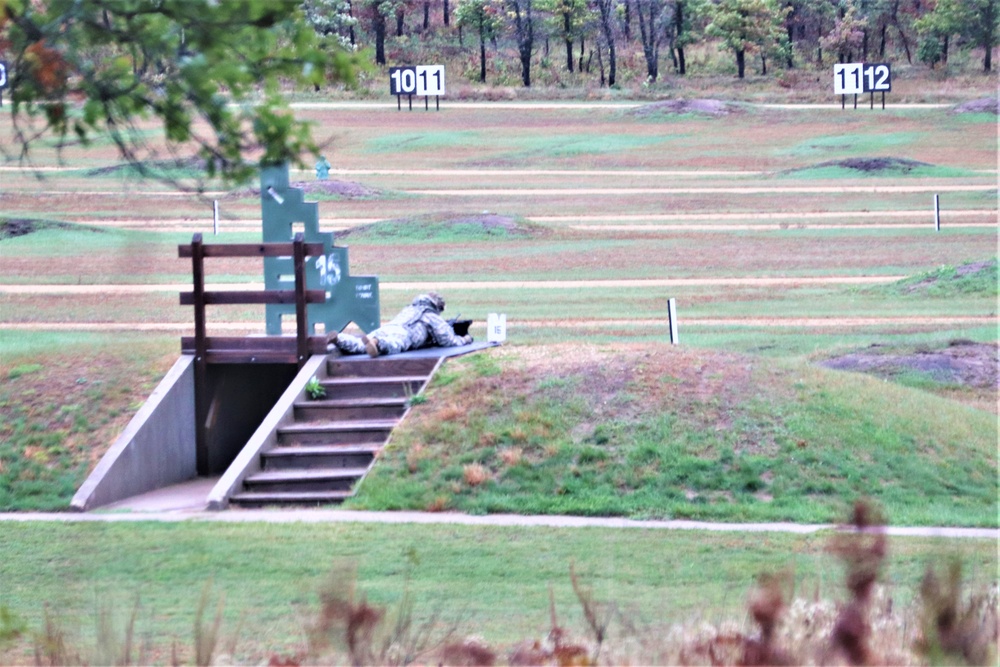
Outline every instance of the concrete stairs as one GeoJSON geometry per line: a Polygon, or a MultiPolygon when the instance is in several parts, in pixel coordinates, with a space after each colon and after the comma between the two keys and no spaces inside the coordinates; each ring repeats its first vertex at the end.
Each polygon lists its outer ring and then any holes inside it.
{"type": "Polygon", "coordinates": [[[293,419],[277,428],[275,446],[260,453],[260,470],[249,475],[243,480],[243,490],[229,497],[230,504],[246,507],[273,505],[317,505],[338,503],[351,496],[355,487],[372,466],[376,457],[408,410],[408,399],[423,389],[439,363],[438,358],[358,357],[331,356],[326,361],[326,377],[320,381],[326,391],[326,397],[318,400],[299,399],[294,404],[293,419]]]}

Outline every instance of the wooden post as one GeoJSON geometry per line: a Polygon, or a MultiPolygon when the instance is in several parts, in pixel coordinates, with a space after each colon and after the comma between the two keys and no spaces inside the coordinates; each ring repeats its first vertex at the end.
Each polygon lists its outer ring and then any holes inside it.
{"type": "Polygon", "coordinates": [[[218,236],[219,230],[219,207],[218,200],[214,200],[213,205],[213,223],[214,234],[218,236]]]}
{"type": "Polygon", "coordinates": [[[940,232],[941,225],[940,224],[940,204],[939,195],[935,193],[934,198],[935,222],[935,228],[937,232],[940,232]]]}
{"type": "Polygon", "coordinates": [[[308,329],[306,301],[305,254],[303,232],[296,232],[293,245],[295,285],[296,319],[297,351],[297,360],[300,368],[305,362],[308,355],[308,329]]]}
{"type": "Polygon", "coordinates": [[[193,284],[195,365],[194,363],[195,386],[196,468],[199,475],[209,475],[208,437],[207,423],[209,403],[207,373],[207,349],[205,315],[204,256],[203,238],[199,232],[193,235],[191,247],[193,284]]]}
{"type": "Polygon", "coordinates": [[[677,326],[676,307],[675,298],[668,298],[668,319],[670,335],[670,340],[671,344],[675,345],[679,344],[677,326]]]}

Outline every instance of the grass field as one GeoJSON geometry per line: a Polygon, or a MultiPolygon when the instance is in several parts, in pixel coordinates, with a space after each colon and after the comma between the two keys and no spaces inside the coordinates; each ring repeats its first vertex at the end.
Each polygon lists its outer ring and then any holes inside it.
{"type": "MultiPolygon", "coordinates": [[[[383,316],[389,316],[420,290],[441,289],[453,311],[475,319],[477,336],[488,312],[507,312],[510,338],[505,349],[448,364],[357,497],[354,507],[754,520],[835,521],[858,496],[873,495],[895,523],[997,527],[997,117],[938,109],[741,108],[724,118],[643,112],[611,105],[597,109],[445,107],[439,113],[350,106],[305,109],[334,166],[333,181],[318,185],[309,170],[292,172],[318,204],[322,230],[351,231],[337,242],[350,245],[351,273],[379,275],[383,316]],[[932,358],[994,371],[953,377],[912,361],[932,358]],[[682,346],[667,346],[666,299],[677,298],[682,346]],[[853,355],[870,364],[865,375],[817,367],[853,355]],[[941,194],[942,231],[934,232],[932,202],[941,194]]],[[[408,575],[421,620],[438,610],[469,617],[469,628],[495,646],[547,633],[549,584],[570,628],[583,632],[567,572],[572,562],[601,600],[619,602],[648,633],[680,621],[745,617],[745,595],[758,572],[793,564],[798,592],[836,598],[841,578],[818,537],[675,534],[646,532],[347,526],[65,525],[5,524],[0,546],[0,606],[38,629],[45,603],[78,618],[100,617],[99,597],[125,611],[138,590],[152,642],[150,661],[168,663],[173,640],[190,661],[193,616],[206,581],[225,603],[225,630],[239,660],[258,662],[303,650],[303,617],[314,614],[322,580],[334,562],[356,562],[360,586],[377,605],[397,603],[408,575]]],[[[121,169],[109,143],[92,147],[69,146],[61,159],[42,145],[32,155],[38,174],[2,166],[0,254],[0,510],[60,510],[175,358],[192,316],[175,294],[191,277],[176,248],[200,231],[212,242],[259,240],[259,198],[246,188],[203,182],[201,195],[121,169]],[[220,200],[223,233],[212,238],[212,200],[220,200]]],[[[933,540],[895,539],[888,581],[901,602],[912,598],[925,563],[958,548],[976,583],[996,582],[996,545],[987,539],[950,547],[933,540]]],[[[262,331],[260,308],[211,309],[209,323],[235,331],[262,331]]],[[[211,266],[213,282],[261,283],[260,262],[221,260],[211,266]]],[[[30,640],[22,635],[0,658],[30,659],[30,640]]],[[[90,647],[97,622],[70,628],[90,647]]]]}
{"type": "MultiPolygon", "coordinates": [[[[183,663],[193,662],[194,624],[201,594],[209,586],[209,619],[223,603],[219,648],[241,664],[266,662],[271,655],[292,656],[304,650],[306,626],[317,619],[320,593],[331,573],[339,578],[334,590],[345,591],[355,570],[360,593],[376,606],[398,606],[405,589],[412,595],[416,623],[439,617],[433,631],[440,637],[450,622],[459,621],[458,637],[474,635],[504,652],[521,640],[543,640],[550,628],[549,593],[551,589],[560,622],[573,637],[584,638],[586,626],[568,578],[571,564],[599,602],[617,606],[608,641],[620,651],[644,637],[663,636],[674,623],[692,627],[727,620],[742,626],[746,621],[746,597],[758,573],[793,571],[794,595],[805,600],[844,598],[843,569],[827,550],[829,535],[705,534],[682,531],[468,527],[454,526],[170,523],[57,524],[4,523],[0,580],[5,582],[0,599],[26,626],[41,627],[44,602],[69,634],[67,640],[83,655],[94,655],[101,611],[112,617],[114,633],[120,637],[137,596],[141,604],[135,637],[150,640],[146,663],[167,663],[174,649],[183,663]]],[[[995,546],[988,539],[956,542],[908,538],[891,540],[883,581],[897,610],[911,605],[925,565],[955,557],[965,562],[965,583],[973,588],[988,586],[996,570],[995,546]]],[[[31,661],[27,645],[0,654],[4,663],[31,661]]]]}

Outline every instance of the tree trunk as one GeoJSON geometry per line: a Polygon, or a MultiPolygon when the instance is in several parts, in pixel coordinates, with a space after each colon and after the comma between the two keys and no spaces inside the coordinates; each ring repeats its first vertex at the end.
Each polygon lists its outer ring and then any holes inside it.
{"type": "MultiPolygon", "coordinates": [[[[356,46],[356,38],[355,31],[353,23],[349,29],[349,40],[352,47],[356,46]]],[[[353,12],[353,5],[351,0],[347,0],[348,14],[352,19],[354,17],[353,12]]]]}
{"type": "Polygon", "coordinates": [[[511,3],[514,9],[515,27],[522,72],[522,83],[524,87],[530,87],[531,83],[530,69],[531,65],[531,55],[533,47],[533,31],[532,0],[515,0],[511,3]]]}
{"type": "Polygon", "coordinates": [[[745,75],[745,51],[741,49],[736,51],[736,56],[738,72],[738,79],[744,79],[745,75]]]}
{"type": "Polygon", "coordinates": [[[885,52],[887,40],[887,31],[888,25],[885,23],[883,23],[880,28],[880,37],[879,56],[880,60],[885,60],[885,52]]]}
{"type": "Polygon", "coordinates": [[[995,36],[996,34],[993,28],[997,23],[997,14],[1000,9],[996,0],[987,0],[987,2],[981,4],[981,8],[979,14],[980,23],[979,34],[980,40],[979,44],[984,50],[983,71],[989,73],[992,69],[992,49],[996,43],[995,36]]]}
{"type": "Polygon", "coordinates": [[[430,4],[429,0],[425,0],[423,6],[423,30],[426,31],[429,29],[430,23],[430,4]]]}
{"type": "Polygon", "coordinates": [[[658,74],[658,59],[657,38],[655,26],[656,16],[655,11],[657,2],[650,1],[648,4],[649,8],[648,24],[641,5],[637,6],[638,21],[643,52],[647,67],[647,76],[649,80],[656,81],[658,74]]]}
{"type": "Polygon", "coordinates": [[[602,49],[598,48],[597,51],[598,62],[600,71],[600,86],[603,88],[606,82],[604,64],[603,65],[602,49]]]}
{"type": "Polygon", "coordinates": [[[481,83],[486,83],[486,64],[485,60],[486,56],[485,39],[485,21],[484,17],[480,16],[479,25],[480,67],[480,75],[479,79],[481,83]]]}
{"type": "Polygon", "coordinates": [[[397,10],[396,17],[396,37],[402,37],[404,33],[404,11],[402,7],[397,10]]]}
{"type": "Polygon", "coordinates": [[[761,73],[762,77],[767,75],[767,67],[765,54],[762,50],[760,54],[762,68],[761,73]]]}
{"type": "Polygon", "coordinates": [[[443,22],[446,27],[450,25],[450,13],[449,0],[443,0],[443,22]]]}
{"type": "Polygon", "coordinates": [[[571,23],[568,10],[563,16],[563,26],[565,38],[566,59],[567,68],[568,72],[573,73],[574,69],[573,42],[570,36],[571,32],[571,23]]]}
{"type": "MultiPolygon", "coordinates": [[[[612,21],[613,21],[614,5],[613,0],[597,0],[601,22],[601,28],[607,45],[609,57],[608,82],[608,87],[614,87],[616,79],[616,54],[614,36],[612,21]]],[[[602,80],[603,84],[603,61],[601,58],[602,80]]]]}
{"type": "Polygon", "coordinates": [[[375,34],[375,54],[376,64],[381,65],[386,65],[385,50],[385,44],[386,28],[385,17],[375,8],[373,20],[373,30],[375,34]]]}
{"type": "Polygon", "coordinates": [[[623,5],[624,5],[623,24],[624,22],[623,32],[626,42],[631,41],[631,4],[630,0],[624,0],[623,5]]]}
{"type": "MultiPolygon", "coordinates": [[[[581,34],[580,41],[580,50],[578,67],[578,71],[583,72],[584,68],[585,39],[581,34]]],[[[587,70],[589,74],[589,61],[587,66],[587,70]]]]}
{"type": "Polygon", "coordinates": [[[793,15],[791,11],[786,19],[786,34],[788,42],[788,48],[786,60],[786,64],[788,69],[794,68],[793,57],[794,47],[793,49],[794,27],[792,19],[793,15]]]}
{"type": "Polygon", "coordinates": [[[684,6],[684,1],[678,0],[675,5],[674,20],[677,46],[676,47],[675,69],[681,77],[686,74],[686,67],[683,44],[684,6]]]}

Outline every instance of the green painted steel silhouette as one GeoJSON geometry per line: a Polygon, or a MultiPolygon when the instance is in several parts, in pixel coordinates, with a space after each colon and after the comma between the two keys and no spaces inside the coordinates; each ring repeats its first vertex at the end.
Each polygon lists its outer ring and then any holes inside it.
{"type": "MultiPolygon", "coordinates": [[[[306,259],[306,284],[308,289],[324,289],[327,294],[326,303],[308,305],[308,327],[311,334],[316,334],[316,325],[322,324],[326,333],[340,331],[353,321],[366,333],[380,326],[380,313],[378,280],[377,276],[351,276],[349,271],[348,248],[333,246],[333,233],[319,231],[318,203],[303,201],[303,190],[290,187],[287,164],[261,168],[261,195],[263,242],[289,242],[297,231],[302,231],[306,242],[323,243],[325,255],[306,259]]],[[[294,289],[293,261],[291,257],[264,257],[265,290],[294,289]]],[[[295,317],[295,304],[267,304],[266,309],[266,331],[268,335],[280,335],[282,316],[295,317]]]]}

